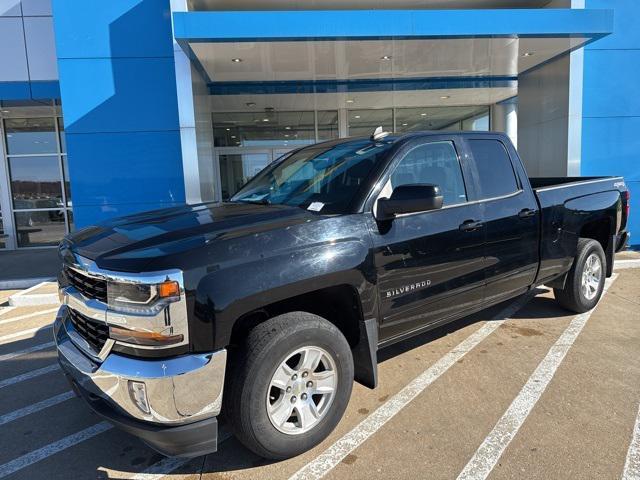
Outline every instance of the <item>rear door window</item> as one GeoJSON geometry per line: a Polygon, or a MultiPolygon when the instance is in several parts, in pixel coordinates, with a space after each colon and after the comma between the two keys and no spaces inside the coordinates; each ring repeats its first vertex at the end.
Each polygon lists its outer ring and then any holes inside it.
{"type": "Polygon", "coordinates": [[[520,189],[507,151],[502,142],[491,139],[472,139],[468,141],[475,163],[480,191],[480,197],[483,199],[505,196],[516,192],[520,189]]]}

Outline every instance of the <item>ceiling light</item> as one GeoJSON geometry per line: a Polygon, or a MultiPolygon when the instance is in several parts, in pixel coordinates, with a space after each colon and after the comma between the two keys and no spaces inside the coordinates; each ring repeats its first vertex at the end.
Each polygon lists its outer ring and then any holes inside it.
{"type": "Polygon", "coordinates": [[[263,120],[261,121],[265,122],[269,122],[269,119],[267,118],[263,118],[263,120]]]}
{"type": "Polygon", "coordinates": [[[287,130],[290,130],[292,128],[289,126],[285,126],[286,131],[287,130]]]}
{"type": "Polygon", "coordinates": [[[422,113],[419,115],[423,116],[427,116],[427,113],[422,113]]]}
{"type": "Polygon", "coordinates": [[[226,128],[226,131],[230,131],[230,128],[226,128]]]}
{"type": "Polygon", "coordinates": [[[237,137],[235,135],[231,135],[231,138],[234,139],[237,137]]]}
{"type": "Polygon", "coordinates": [[[532,52],[526,52],[521,55],[524,57],[529,57],[535,54],[532,52]]]}
{"type": "Polygon", "coordinates": [[[409,124],[406,123],[402,123],[402,126],[406,126],[409,124]]]}
{"type": "Polygon", "coordinates": [[[346,103],[350,104],[354,103],[354,100],[352,99],[348,99],[347,98],[346,103]]]}
{"type": "Polygon", "coordinates": [[[256,103],[254,102],[247,102],[246,105],[248,107],[252,107],[256,106],[256,103]]]}
{"type": "Polygon", "coordinates": [[[355,119],[359,119],[362,117],[359,115],[355,115],[354,117],[355,119]]]}
{"type": "Polygon", "coordinates": [[[448,95],[443,95],[445,96],[441,96],[440,99],[448,99],[451,97],[448,95]]]}
{"type": "Polygon", "coordinates": [[[389,60],[393,57],[389,55],[385,55],[381,57],[381,60],[389,60]]]}
{"type": "Polygon", "coordinates": [[[241,58],[234,58],[230,60],[234,63],[239,63],[243,61],[241,58]]]}
{"type": "Polygon", "coordinates": [[[3,110],[0,112],[5,113],[10,113],[10,111],[8,110],[3,110]]]}
{"type": "Polygon", "coordinates": [[[289,137],[289,135],[287,134],[285,134],[284,137],[289,137]]]}

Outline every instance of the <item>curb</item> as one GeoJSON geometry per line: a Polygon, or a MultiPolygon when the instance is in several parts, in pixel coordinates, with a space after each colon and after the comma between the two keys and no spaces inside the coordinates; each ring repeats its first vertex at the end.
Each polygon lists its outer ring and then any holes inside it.
{"type": "Polygon", "coordinates": [[[10,296],[8,302],[10,306],[15,307],[40,306],[43,305],[54,305],[59,303],[59,299],[56,293],[37,294],[31,292],[47,282],[40,282],[25,290],[10,296]]]}
{"type": "Polygon", "coordinates": [[[6,290],[21,289],[30,288],[40,284],[44,282],[55,281],[55,277],[38,277],[36,278],[30,278],[10,280],[4,280],[0,281],[0,290],[6,290]]]}

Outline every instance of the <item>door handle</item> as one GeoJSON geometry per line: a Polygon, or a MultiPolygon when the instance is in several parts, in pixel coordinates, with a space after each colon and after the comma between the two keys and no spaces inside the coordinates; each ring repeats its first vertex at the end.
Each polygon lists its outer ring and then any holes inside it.
{"type": "Polygon", "coordinates": [[[522,218],[527,218],[532,217],[537,213],[536,210],[531,209],[527,208],[523,208],[518,214],[519,217],[522,218]]]}
{"type": "Polygon", "coordinates": [[[460,224],[459,226],[459,230],[467,232],[474,231],[484,226],[483,222],[474,220],[467,220],[460,224]]]}

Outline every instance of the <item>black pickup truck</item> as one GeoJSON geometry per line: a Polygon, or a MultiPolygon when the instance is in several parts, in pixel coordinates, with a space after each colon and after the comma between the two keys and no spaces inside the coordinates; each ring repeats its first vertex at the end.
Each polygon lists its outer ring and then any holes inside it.
{"type": "Polygon", "coordinates": [[[67,236],[59,247],[64,266],[59,278],[62,303],[54,327],[59,360],[75,391],[98,413],[166,455],[195,456],[217,450],[218,417],[224,420],[239,440],[261,456],[280,460],[304,452],[321,442],[341,420],[355,380],[371,388],[377,386],[377,349],[525,293],[540,284],[552,287],[560,305],[579,313],[594,308],[613,269],[614,253],[626,246],[630,196],[622,178],[529,178],[508,137],[495,133],[453,133],[431,132],[390,135],[378,132],[371,137],[334,140],[298,149],[265,168],[227,202],[192,205],[129,216],[87,228],[67,236]]]}

